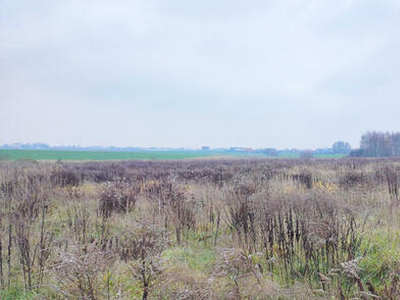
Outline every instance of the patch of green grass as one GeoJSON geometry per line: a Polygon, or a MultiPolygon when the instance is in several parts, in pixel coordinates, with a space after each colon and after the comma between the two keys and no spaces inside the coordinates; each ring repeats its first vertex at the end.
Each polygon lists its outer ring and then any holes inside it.
{"type": "Polygon", "coordinates": [[[364,274],[364,278],[371,280],[375,286],[379,286],[380,284],[385,283],[393,270],[397,271],[400,267],[400,231],[375,230],[369,233],[366,237],[363,246],[366,253],[360,265],[364,274]]]}
{"type": "Polygon", "coordinates": [[[0,289],[0,299],[3,300],[26,300],[37,299],[37,294],[36,294],[32,292],[25,291],[24,287],[22,286],[15,286],[10,288],[10,289],[6,291],[1,291],[0,289]]]}
{"type": "Polygon", "coordinates": [[[225,153],[214,151],[178,151],[174,150],[168,151],[153,151],[121,152],[97,151],[73,151],[51,150],[24,150],[0,149],[0,158],[8,160],[62,160],[69,161],[92,160],[100,161],[109,160],[148,160],[152,159],[159,160],[172,160],[193,158],[225,156],[238,156],[238,154],[232,153],[225,153]]]}
{"type": "Polygon", "coordinates": [[[194,249],[191,247],[175,247],[165,250],[163,254],[164,259],[172,263],[182,263],[187,265],[190,269],[199,271],[203,271],[211,267],[212,263],[215,258],[215,254],[212,248],[202,247],[194,249]]]}
{"type": "MultiPolygon", "coordinates": [[[[53,150],[31,150],[9,149],[0,149],[0,159],[9,160],[46,160],[55,161],[59,160],[66,161],[95,161],[118,160],[175,160],[197,158],[219,157],[260,158],[272,158],[259,153],[243,152],[231,152],[209,151],[195,150],[197,151],[184,150],[180,151],[176,150],[167,150],[163,151],[157,150],[146,150],[131,152],[94,151],[75,151],[53,150]]],[[[347,155],[336,154],[334,155],[315,155],[314,158],[340,158],[347,155]]],[[[289,153],[287,154],[280,154],[277,158],[298,158],[298,155],[289,153]]]]}

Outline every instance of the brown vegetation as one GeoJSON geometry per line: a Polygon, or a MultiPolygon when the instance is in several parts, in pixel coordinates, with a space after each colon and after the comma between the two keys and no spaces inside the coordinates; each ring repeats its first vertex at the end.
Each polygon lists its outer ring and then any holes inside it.
{"type": "Polygon", "coordinates": [[[0,162],[0,297],[6,299],[312,299],[399,299],[400,295],[400,235],[399,224],[400,162],[393,159],[277,160],[217,160],[180,162],[62,163],[0,162]]]}

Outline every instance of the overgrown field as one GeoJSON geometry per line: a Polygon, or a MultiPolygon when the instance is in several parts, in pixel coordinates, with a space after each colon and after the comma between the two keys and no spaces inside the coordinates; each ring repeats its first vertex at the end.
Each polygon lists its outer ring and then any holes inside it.
{"type": "Polygon", "coordinates": [[[386,159],[236,160],[201,160],[161,162],[146,161],[66,163],[8,162],[0,162],[0,299],[253,299],[400,299],[400,161],[386,159]]]}

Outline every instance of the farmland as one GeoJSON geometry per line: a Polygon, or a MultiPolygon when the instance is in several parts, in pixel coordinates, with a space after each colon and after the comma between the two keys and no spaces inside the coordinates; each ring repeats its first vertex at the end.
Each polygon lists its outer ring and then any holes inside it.
{"type": "MultiPolygon", "coordinates": [[[[37,160],[93,160],[97,161],[108,160],[134,160],[153,159],[160,160],[183,159],[202,157],[223,156],[222,152],[204,151],[175,151],[171,150],[161,151],[150,151],[122,152],[100,151],[73,151],[51,150],[16,150],[0,149],[0,157],[10,160],[26,159],[37,160]]],[[[239,154],[224,154],[229,156],[236,155],[241,155],[239,154]]]]}
{"type": "Polygon", "coordinates": [[[400,161],[395,159],[266,159],[198,160],[96,162],[60,162],[0,161],[0,299],[281,299],[400,299],[400,271],[400,161]]]}
{"type": "MultiPolygon", "coordinates": [[[[204,151],[198,150],[194,151],[186,150],[153,150],[129,152],[94,151],[78,151],[46,150],[36,150],[0,149],[0,159],[7,160],[42,160],[55,161],[59,160],[66,161],[96,161],[119,160],[174,160],[200,158],[207,158],[230,157],[245,158],[266,157],[265,155],[258,153],[225,152],[217,151],[204,151]]],[[[345,155],[316,155],[316,157],[324,158],[328,157],[335,158],[339,158],[345,155]]],[[[284,154],[279,157],[286,158],[295,158],[299,155],[286,155],[284,154]]]]}

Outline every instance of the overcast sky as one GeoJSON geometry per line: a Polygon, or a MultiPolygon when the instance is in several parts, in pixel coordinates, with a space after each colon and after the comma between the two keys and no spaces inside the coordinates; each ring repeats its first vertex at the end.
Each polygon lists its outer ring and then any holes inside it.
{"type": "Polygon", "coordinates": [[[206,145],[213,147],[243,146],[248,147],[313,148],[330,146],[335,140],[345,140],[357,148],[361,134],[368,130],[400,131],[400,0],[394,0],[224,0],[142,0],[0,0],[0,144],[19,142],[44,142],[53,145],[72,145],[195,147],[206,145]]]}

